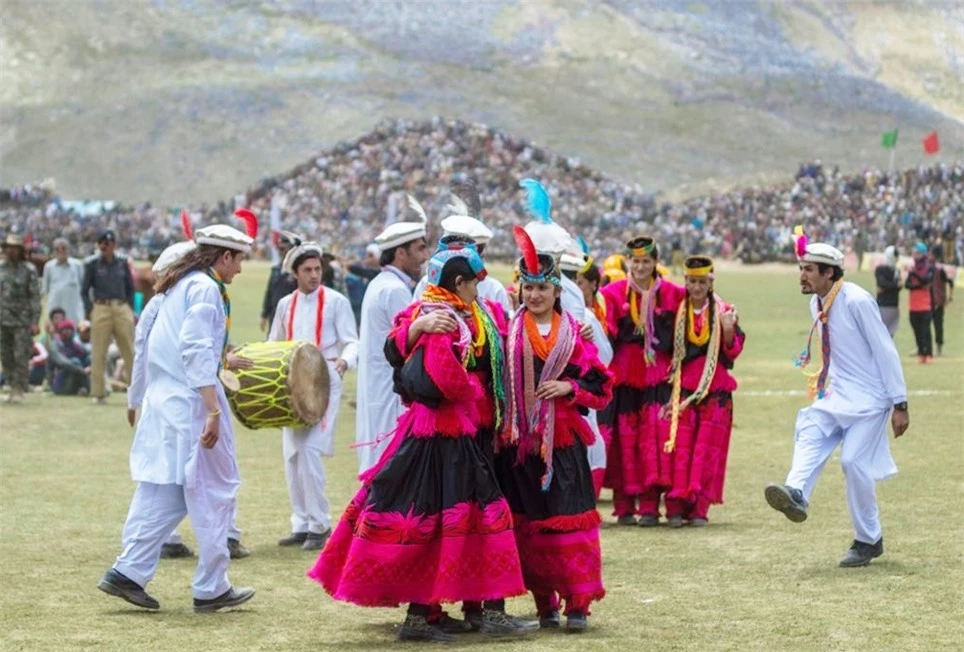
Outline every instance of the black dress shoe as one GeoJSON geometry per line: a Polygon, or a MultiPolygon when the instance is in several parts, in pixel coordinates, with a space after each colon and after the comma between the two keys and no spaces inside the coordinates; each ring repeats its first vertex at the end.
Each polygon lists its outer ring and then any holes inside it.
{"type": "Polygon", "coordinates": [[[408,614],[398,633],[398,639],[404,641],[419,641],[452,642],[456,640],[456,636],[444,632],[439,628],[429,624],[424,616],[408,614]]]}
{"type": "Polygon", "coordinates": [[[538,630],[540,626],[538,622],[525,620],[508,616],[504,611],[490,610],[484,610],[482,624],[479,630],[482,634],[493,637],[507,637],[522,636],[538,630]]]}
{"type": "Polygon", "coordinates": [[[586,614],[578,611],[572,611],[567,615],[566,631],[572,633],[580,633],[586,630],[588,626],[588,618],[586,614]]]}
{"type": "Polygon", "coordinates": [[[801,490],[784,485],[770,484],[765,488],[765,497],[769,505],[776,510],[784,513],[789,520],[798,523],[806,521],[808,504],[801,490]]]}
{"type": "Polygon", "coordinates": [[[252,598],[255,594],[255,589],[251,588],[244,588],[236,589],[232,587],[223,594],[213,599],[194,599],[194,611],[197,613],[208,613],[217,611],[224,608],[233,607],[243,604],[252,598]]]}
{"type": "Polygon", "coordinates": [[[294,546],[300,546],[304,544],[308,537],[309,533],[307,532],[295,532],[290,535],[278,540],[278,545],[283,547],[294,546]]]}
{"type": "Polygon", "coordinates": [[[241,559],[251,555],[250,550],[245,547],[239,540],[232,538],[227,538],[227,545],[229,552],[230,559],[241,559]]]}
{"type": "Polygon", "coordinates": [[[100,590],[110,595],[121,598],[130,603],[146,609],[155,610],[160,608],[159,602],[151,596],[139,585],[114,569],[109,569],[97,586],[100,590]]]}
{"type": "Polygon", "coordinates": [[[873,544],[870,544],[854,540],[851,547],[843,558],[838,562],[840,567],[850,568],[868,566],[871,560],[880,556],[883,554],[883,540],[882,538],[873,544]]]}
{"type": "Polygon", "coordinates": [[[183,543],[164,543],[161,548],[161,558],[169,559],[194,557],[193,551],[183,543]]]}
{"type": "Polygon", "coordinates": [[[329,528],[324,532],[319,534],[319,533],[308,532],[306,537],[302,545],[302,549],[310,551],[315,550],[321,550],[325,545],[332,532],[331,528],[329,528]]]}

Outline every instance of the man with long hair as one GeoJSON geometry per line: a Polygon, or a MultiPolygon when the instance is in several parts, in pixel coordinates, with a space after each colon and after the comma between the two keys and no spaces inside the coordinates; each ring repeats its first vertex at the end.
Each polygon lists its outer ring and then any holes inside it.
{"type": "Polygon", "coordinates": [[[167,298],[159,308],[147,343],[147,387],[130,457],[131,477],[137,483],[123,532],[123,551],[98,585],[99,590],[146,609],[159,610],[159,603],[144,590],[158,566],[162,545],[185,515],[189,516],[197,536],[199,561],[193,582],[194,610],[202,613],[242,604],[254,596],[253,588],[234,589],[228,579],[229,552],[227,541],[240,480],[236,462],[234,438],[226,395],[219,381],[226,357],[232,307],[226,287],[240,271],[244,254],[250,250],[256,226],[247,235],[225,225],[214,225],[195,232],[196,248],[172,265],[156,289],[167,298]]]}

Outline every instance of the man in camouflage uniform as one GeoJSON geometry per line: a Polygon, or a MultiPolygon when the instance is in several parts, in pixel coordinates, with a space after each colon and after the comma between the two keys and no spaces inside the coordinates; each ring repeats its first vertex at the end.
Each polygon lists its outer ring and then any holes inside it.
{"type": "Polygon", "coordinates": [[[12,389],[7,401],[21,403],[28,388],[29,362],[32,351],[32,336],[39,332],[40,300],[40,287],[36,268],[26,260],[26,254],[22,239],[19,235],[9,234],[3,244],[5,259],[0,265],[0,361],[6,382],[12,389]]]}

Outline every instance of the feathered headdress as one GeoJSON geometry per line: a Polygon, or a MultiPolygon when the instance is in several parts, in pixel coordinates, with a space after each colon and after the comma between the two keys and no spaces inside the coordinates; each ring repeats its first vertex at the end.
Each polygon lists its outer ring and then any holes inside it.
{"type": "Polygon", "coordinates": [[[258,218],[252,211],[246,208],[239,208],[234,211],[235,217],[244,223],[245,227],[245,232],[250,238],[255,239],[258,232],[258,218]]]}
{"type": "Polygon", "coordinates": [[[481,217],[481,199],[477,188],[474,182],[470,180],[452,182],[451,187],[452,198],[450,203],[447,207],[450,213],[456,215],[464,215],[480,219],[481,217]]]}
{"type": "Polygon", "coordinates": [[[520,278],[523,283],[550,283],[556,285],[561,283],[555,260],[550,256],[540,255],[528,233],[520,225],[515,225],[512,230],[516,243],[522,254],[519,264],[520,278]]]}
{"type": "Polygon", "coordinates": [[[193,223],[191,217],[186,209],[182,209],[180,216],[181,227],[186,240],[193,240],[194,236],[193,231],[193,223]]]}
{"type": "Polygon", "coordinates": [[[412,194],[407,194],[407,204],[419,217],[423,223],[428,223],[428,217],[424,208],[416,198],[412,194]]]}
{"type": "Polygon", "coordinates": [[[527,178],[520,181],[520,186],[525,190],[527,202],[526,209],[529,214],[537,221],[547,224],[552,224],[551,211],[551,199],[545,188],[537,181],[531,178],[527,178]]]}
{"type": "Polygon", "coordinates": [[[802,258],[806,254],[808,239],[805,233],[804,233],[802,225],[797,225],[793,231],[793,235],[795,243],[795,253],[798,258],[802,258]]]}

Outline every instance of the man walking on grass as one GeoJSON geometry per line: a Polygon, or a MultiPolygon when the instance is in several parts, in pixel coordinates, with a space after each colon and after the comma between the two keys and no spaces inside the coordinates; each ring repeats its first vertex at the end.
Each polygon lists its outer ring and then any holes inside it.
{"type": "Polygon", "coordinates": [[[823,468],[837,446],[841,445],[841,464],[845,476],[848,505],[855,533],[852,547],[840,561],[841,568],[865,566],[883,553],[883,539],[874,484],[897,473],[897,468],[890,452],[887,430],[888,419],[897,438],[903,435],[909,424],[907,393],[897,350],[883,322],[874,298],[858,285],[843,281],[843,254],[834,247],[820,243],[806,244],[804,235],[797,243],[802,294],[812,294],[810,306],[814,321],[810,340],[800,357],[799,364],[804,367],[810,361],[810,345],[815,333],[821,340],[822,368],[810,377],[814,403],[800,411],[796,421],[793,460],[785,485],[772,484],[766,487],[765,496],[770,506],[783,513],[793,522],[805,522],[810,499],[823,468]]]}

